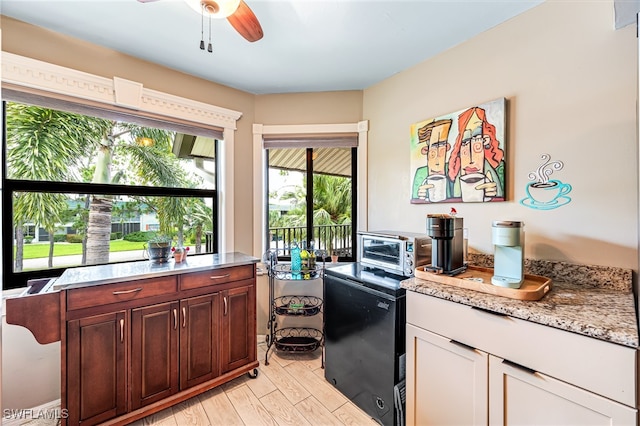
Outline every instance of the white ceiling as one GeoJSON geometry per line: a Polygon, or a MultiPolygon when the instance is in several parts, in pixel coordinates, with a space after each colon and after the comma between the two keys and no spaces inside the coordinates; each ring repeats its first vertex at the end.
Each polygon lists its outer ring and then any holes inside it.
{"type": "MultiPolygon", "coordinates": [[[[226,20],[212,20],[213,54],[200,50],[201,30],[201,17],[181,0],[162,0],[144,4],[134,0],[0,0],[0,13],[7,16],[100,45],[208,80],[255,94],[352,90],[364,89],[469,39],[541,3],[544,0],[305,0],[245,0],[260,21],[264,32],[264,38],[252,44],[240,36],[226,20]]],[[[204,39],[208,43],[208,21],[205,20],[204,39]]]]}

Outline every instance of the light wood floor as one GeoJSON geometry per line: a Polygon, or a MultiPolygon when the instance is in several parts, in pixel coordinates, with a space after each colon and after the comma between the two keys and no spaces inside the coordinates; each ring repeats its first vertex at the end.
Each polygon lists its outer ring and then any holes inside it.
{"type": "Polygon", "coordinates": [[[176,406],[136,422],[134,426],[153,425],[172,426],[195,425],[374,425],[379,425],[348,400],[324,379],[324,371],[321,367],[321,350],[304,354],[293,354],[270,350],[268,366],[264,365],[266,345],[262,343],[258,345],[259,373],[257,379],[251,379],[245,375],[176,406]]]}
{"type": "MultiPolygon", "coordinates": [[[[161,426],[240,425],[378,425],[375,421],[348,400],[324,379],[324,371],[321,367],[321,350],[310,353],[291,354],[272,350],[269,354],[269,365],[264,365],[266,345],[261,342],[258,346],[259,372],[257,379],[251,379],[245,375],[175,406],[135,422],[134,426],[155,425],[161,426]]],[[[45,423],[39,422],[10,423],[14,425],[49,426],[57,423],[45,423]]]]}

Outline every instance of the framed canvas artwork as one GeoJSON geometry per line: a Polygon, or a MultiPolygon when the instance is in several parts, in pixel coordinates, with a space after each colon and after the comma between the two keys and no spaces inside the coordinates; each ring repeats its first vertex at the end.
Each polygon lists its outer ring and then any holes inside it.
{"type": "Polygon", "coordinates": [[[433,203],[482,202],[497,202],[505,200],[505,129],[506,123],[505,114],[506,98],[501,98],[496,100],[419,122],[411,125],[410,151],[411,155],[411,204],[433,203]]]}

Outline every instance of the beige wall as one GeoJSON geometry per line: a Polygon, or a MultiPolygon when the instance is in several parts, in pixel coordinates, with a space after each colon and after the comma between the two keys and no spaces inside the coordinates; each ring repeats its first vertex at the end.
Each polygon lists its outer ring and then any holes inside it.
{"type": "Polygon", "coordinates": [[[362,91],[337,91],[333,92],[287,94],[257,95],[255,99],[255,117],[256,123],[273,125],[280,124],[319,124],[354,123],[362,120],[362,91]]]}
{"type": "Polygon", "coordinates": [[[364,118],[372,122],[369,137],[369,229],[395,228],[424,233],[427,213],[447,213],[454,205],[469,231],[469,244],[472,249],[492,254],[491,221],[498,219],[523,220],[526,226],[526,257],[638,269],[638,183],[636,121],[637,82],[637,42],[634,25],[614,32],[612,1],[572,2],[550,0],[499,26],[434,58],[364,90],[364,118]],[[413,123],[502,97],[507,99],[507,168],[508,201],[503,203],[410,205],[409,126],[413,123]],[[538,167],[541,153],[549,153],[553,160],[562,160],[565,166],[553,176],[572,185],[571,203],[553,210],[538,211],[520,205],[530,173],[538,167]]]}

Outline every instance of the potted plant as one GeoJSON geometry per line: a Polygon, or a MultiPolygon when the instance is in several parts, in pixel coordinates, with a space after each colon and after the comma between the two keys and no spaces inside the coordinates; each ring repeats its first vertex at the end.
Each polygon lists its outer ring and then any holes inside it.
{"type": "Polygon", "coordinates": [[[153,263],[163,263],[169,260],[171,253],[171,245],[172,239],[170,236],[163,234],[156,234],[147,241],[144,246],[145,253],[145,257],[149,259],[153,263]]]}
{"type": "Polygon", "coordinates": [[[338,251],[333,249],[333,239],[330,235],[326,242],[327,252],[330,255],[332,264],[333,263],[337,263],[338,261],[338,251]]]}
{"type": "Polygon", "coordinates": [[[180,247],[175,247],[171,248],[172,253],[173,251],[173,256],[176,263],[179,263],[185,260],[189,250],[189,247],[185,247],[179,246],[180,247]]]}

